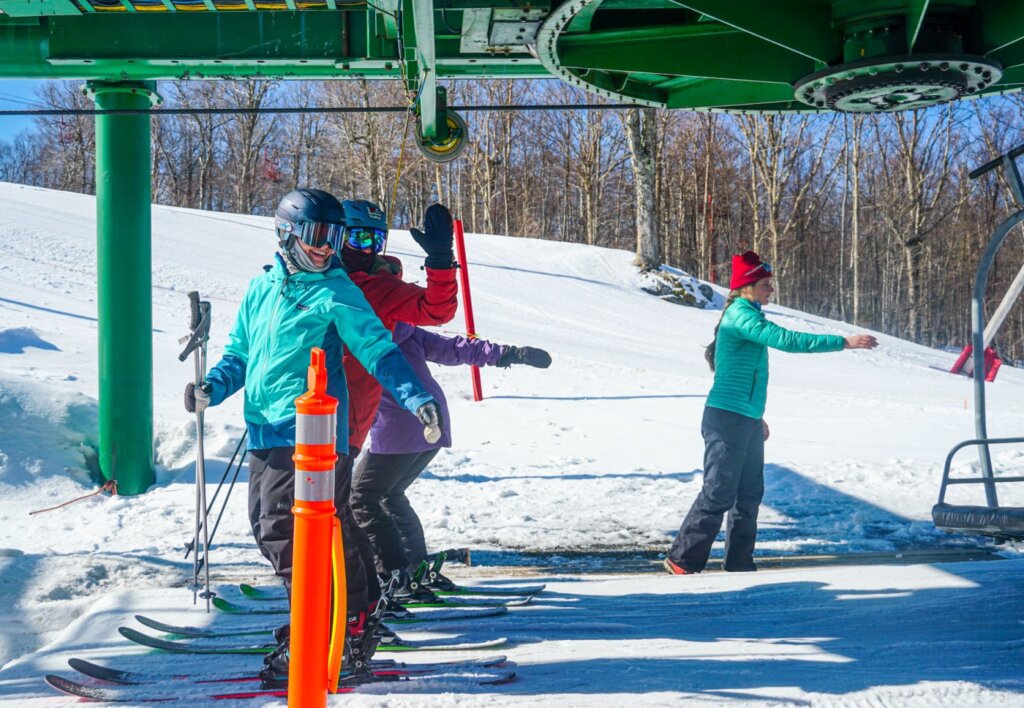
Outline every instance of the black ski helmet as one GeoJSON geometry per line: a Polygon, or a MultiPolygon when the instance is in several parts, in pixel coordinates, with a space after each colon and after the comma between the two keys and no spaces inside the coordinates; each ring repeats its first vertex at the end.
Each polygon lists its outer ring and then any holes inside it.
{"type": "Polygon", "coordinates": [[[276,211],[275,224],[280,246],[286,249],[290,247],[298,223],[315,222],[345,224],[345,212],[338,199],[326,191],[310,188],[299,188],[288,193],[281,200],[276,211]]]}

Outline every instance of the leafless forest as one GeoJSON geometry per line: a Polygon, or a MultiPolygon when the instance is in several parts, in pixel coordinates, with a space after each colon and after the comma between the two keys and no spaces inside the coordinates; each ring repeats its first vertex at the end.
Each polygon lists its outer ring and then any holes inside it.
{"type": "MultiPolygon", "coordinates": [[[[296,185],[317,186],[344,197],[363,196],[392,206],[394,228],[413,225],[427,204],[439,198],[464,220],[467,230],[635,249],[641,264],[666,263],[715,282],[727,277],[730,254],[751,247],[775,265],[780,303],[938,347],[963,346],[969,335],[969,299],[978,260],[992,230],[1014,207],[1007,185],[995,172],[971,182],[968,170],[1024,141],[1024,96],[1008,96],[914,112],[877,115],[790,115],[756,116],[650,110],[466,111],[472,143],[462,158],[446,166],[429,163],[416,152],[409,113],[312,113],[161,116],[153,121],[153,191],[157,203],[233,212],[271,214],[279,196],[296,185]]],[[[397,83],[193,82],[160,84],[166,106],[190,108],[237,107],[400,106],[408,100],[397,83]]],[[[0,179],[65,190],[94,192],[92,117],[37,117],[35,130],[0,145],[0,179]]],[[[458,82],[450,87],[450,105],[483,106],[535,103],[582,104],[595,100],[559,82],[458,82]]],[[[1024,262],[1024,235],[1017,231],[1004,247],[991,280],[990,310],[1024,262]]],[[[1007,362],[1024,359],[1024,304],[1016,304],[995,343],[1007,362]]],[[[50,83],[38,99],[49,107],[92,108],[75,83],[50,83]]]]}

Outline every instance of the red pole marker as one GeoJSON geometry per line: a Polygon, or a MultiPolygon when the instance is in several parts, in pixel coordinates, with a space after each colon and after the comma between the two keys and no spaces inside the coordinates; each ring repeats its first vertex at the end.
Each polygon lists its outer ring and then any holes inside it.
{"type": "MultiPolygon", "coordinates": [[[[337,660],[329,660],[331,637],[332,545],[336,534],[334,496],[335,485],[337,400],[326,393],[327,378],[324,350],[313,347],[308,375],[309,391],[296,399],[295,485],[293,567],[288,702],[289,708],[317,708],[326,706],[328,687],[337,685],[329,675],[329,664],[337,664],[337,660]]],[[[337,594],[336,602],[344,602],[345,594],[343,590],[337,594]]],[[[340,616],[347,614],[342,606],[340,616]]]]}
{"type": "MultiPolygon", "coordinates": [[[[468,271],[468,265],[465,247],[463,225],[461,220],[455,219],[454,226],[455,244],[459,268],[460,290],[462,296],[467,335],[471,340],[476,338],[468,271]]],[[[479,367],[474,365],[471,369],[471,373],[474,401],[478,402],[483,400],[481,378],[479,367]]]]}

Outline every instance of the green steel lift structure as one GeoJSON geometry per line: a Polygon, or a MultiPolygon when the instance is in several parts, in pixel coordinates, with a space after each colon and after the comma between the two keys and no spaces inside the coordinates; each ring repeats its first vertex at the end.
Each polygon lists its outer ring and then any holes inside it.
{"type": "Polygon", "coordinates": [[[445,80],[496,78],[557,78],[615,101],[679,109],[759,112],[884,111],[919,108],[955,100],[1015,91],[1024,87],[1024,0],[0,0],[0,78],[82,79],[98,110],[96,132],[99,359],[99,462],[104,477],[117,480],[120,494],[143,493],[153,480],[150,202],[150,120],[160,80],[264,78],[320,80],[387,78],[402,81],[414,99],[418,146],[428,158],[444,162],[457,156],[469,138],[466,123],[447,106],[445,80]]]}

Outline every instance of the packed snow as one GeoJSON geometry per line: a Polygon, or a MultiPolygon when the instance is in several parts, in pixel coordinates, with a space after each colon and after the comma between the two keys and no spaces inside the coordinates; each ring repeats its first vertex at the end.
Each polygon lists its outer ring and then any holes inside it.
{"type": "MultiPolygon", "coordinates": [[[[651,278],[637,273],[628,252],[531,239],[471,234],[466,237],[478,334],[496,342],[544,347],[555,357],[551,369],[483,369],[485,401],[473,403],[465,368],[434,368],[451,402],[454,440],[410,491],[432,548],[469,547],[492,566],[452,570],[459,580],[548,583],[548,591],[504,617],[450,626],[450,633],[472,637],[509,636],[507,652],[520,677],[512,684],[439,694],[444,685],[372,687],[332,700],[339,705],[674,705],[736,701],[776,705],[1024,705],[1024,605],[1019,587],[1024,558],[1004,547],[993,562],[850,565],[848,560],[930,552],[932,562],[987,542],[938,532],[931,522],[945,455],[955,443],[974,436],[971,382],[947,373],[955,356],[879,334],[879,349],[819,355],[772,354],[767,420],[771,425],[758,552],[765,556],[839,556],[821,567],[770,569],[754,574],[669,577],[643,551],[665,550],[702,483],[701,410],[712,379],[702,355],[720,314],[721,289],[708,309],[679,306],[651,294],[651,278]],[[618,551],[626,575],[567,574],[573,552],[618,551]],[[544,570],[524,569],[539,552],[544,570]]],[[[205,614],[185,588],[193,565],[182,554],[193,528],[196,423],[181,404],[193,364],[178,362],[179,337],[187,331],[187,291],[199,290],[213,305],[210,363],[217,361],[246,284],[271,259],[275,244],[270,219],[166,207],[153,208],[153,329],[157,484],[138,497],[96,495],[52,511],[29,514],[97,491],[93,465],[97,415],[95,201],[89,196],[0,183],[0,643],[0,702],[26,706],[68,703],[40,681],[46,671],[73,675],[65,661],[73,655],[128,668],[168,668],[167,656],[146,653],[116,634],[139,611],[176,623],[227,626],[238,618],[205,614]]],[[[237,581],[274,583],[246,525],[244,468],[218,529],[211,557],[218,592],[232,599],[237,581]]],[[[207,477],[211,496],[243,432],[240,395],[206,414],[207,477]]],[[[1005,366],[988,390],[990,436],[1018,436],[1024,415],[1024,372],[1005,366]]],[[[768,317],[789,329],[849,335],[860,329],[771,304],[768,317]]],[[[404,261],[407,281],[424,282],[419,250],[405,231],[394,231],[388,251],[404,261]]],[[[1000,474],[1024,475],[1024,446],[992,449],[1000,474]]],[[[953,487],[950,502],[983,503],[980,487],[953,487]]],[[[999,488],[1002,504],[1024,506],[1024,484],[999,488]]],[[[969,449],[956,458],[958,473],[972,474],[977,460],[969,449]]],[[[253,668],[255,657],[218,658],[217,666],[253,668]]],[[[173,663],[200,674],[208,662],[174,655],[173,663]]],[[[426,653],[400,656],[409,662],[438,660],[426,653]]],[[[440,332],[460,332],[462,313],[440,332]]]]}

